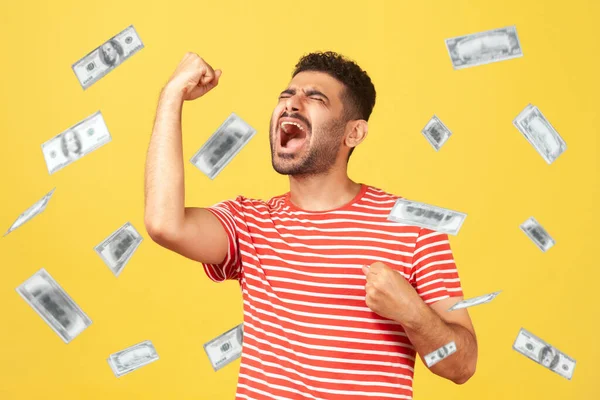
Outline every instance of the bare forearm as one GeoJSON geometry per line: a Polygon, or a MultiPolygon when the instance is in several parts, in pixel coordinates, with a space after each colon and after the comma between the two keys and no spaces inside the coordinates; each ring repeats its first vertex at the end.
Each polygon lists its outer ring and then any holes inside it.
{"type": "Polygon", "coordinates": [[[184,175],[181,120],[183,101],[182,94],[166,87],[162,90],[159,100],[152,134],[147,155],[145,179],[145,217],[146,225],[161,231],[168,231],[178,226],[183,222],[185,197],[184,186],[184,175]]]}
{"type": "Polygon", "coordinates": [[[446,322],[440,318],[438,314],[423,302],[419,306],[419,319],[413,323],[403,325],[408,337],[425,364],[424,356],[453,341],[456,345],[456,352],[448,357],[429,368],[435,374],[459,384],[466,382],[474,373],[477,360],[477,344],[476,339],[470,331],[461,325],[446,322]]]}

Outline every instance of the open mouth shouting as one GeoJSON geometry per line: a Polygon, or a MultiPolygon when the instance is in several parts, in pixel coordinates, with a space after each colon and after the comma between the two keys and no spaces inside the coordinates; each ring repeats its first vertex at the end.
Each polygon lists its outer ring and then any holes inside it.
{"type": "Polygon", "coordinates": [[[281,118],[279,122],[279,127],[278,131],[279,137],[279,146],[282,152],[289,153],[295,152],[303,146],[307,140],[308,136],[308,128],[301,120],[290,118],[281,118]]]}

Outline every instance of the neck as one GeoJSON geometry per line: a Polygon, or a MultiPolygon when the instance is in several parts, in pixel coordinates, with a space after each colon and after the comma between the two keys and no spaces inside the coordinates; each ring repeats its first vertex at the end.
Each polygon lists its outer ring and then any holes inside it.
{"type": "Polygon", "coordinates": [[[339,172],[331,171],[327,174],[314,175],[310,176],[290,176],[290,201],[299,208],[309,211],[326,211],[335,209],[343,206],[351,201],[360,191],[361,185],[351,180],[345,170],[339,172]]]}

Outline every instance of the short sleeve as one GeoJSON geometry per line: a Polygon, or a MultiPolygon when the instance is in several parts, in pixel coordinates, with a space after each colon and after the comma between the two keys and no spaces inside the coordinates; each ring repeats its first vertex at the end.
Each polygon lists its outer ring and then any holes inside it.
{"type": "Polygon", "coordinates": [[[430,305],[440,300],[450,297],[463,296],[463,294],[457,269],[450,246],[447,234],[435,231],[422,227],[417,238],[412,260],[411,275],[409,281],[426,304],[430,305]]]}
{"type": "Polygon", "coordinates": [[[239,248],[238,232],[236,218],[240,220],[242,212],[240,197],[235,200],[226,200],[206,208],[215,215],[222,225],[226,232],[228,243],[227,254],[223,262],[219,264],[214,264],[202,263],[207,276],[212,280],[216,282],[222,282],[226,280],[239,280],[241,276],[241,258],[239,248]]]}

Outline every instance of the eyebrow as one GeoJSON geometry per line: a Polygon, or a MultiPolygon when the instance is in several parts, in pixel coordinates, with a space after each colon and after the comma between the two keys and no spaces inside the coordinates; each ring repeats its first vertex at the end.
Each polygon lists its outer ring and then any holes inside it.
{"type": "MultiPolygon", "coordinates": [[[[304,90],[305,95],[309,96],[314,95],[318,95],[324,97],[329,102],[329,98],[323,93],[313,88],[309,88],[308,90],[304,90]]],[[[281,92],[280,96],[284,94],[296,95],[296,89],[290,88],[281,92]]]]}

